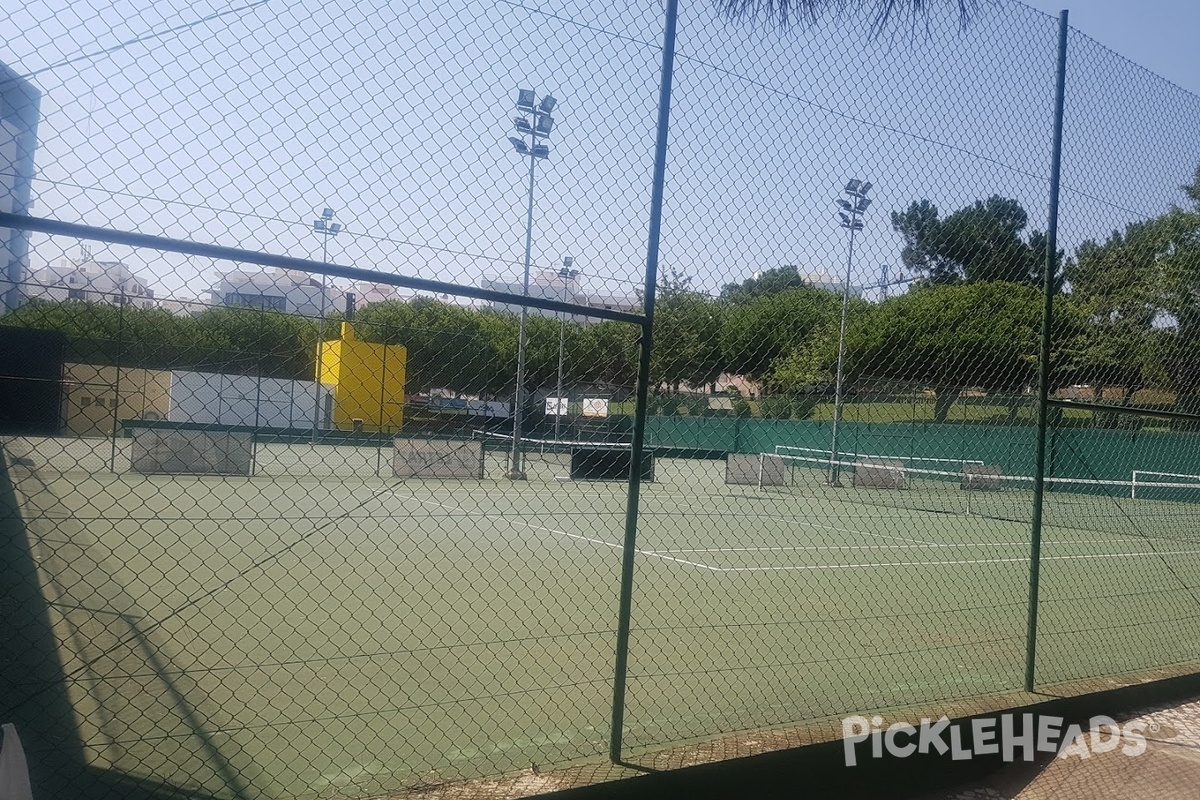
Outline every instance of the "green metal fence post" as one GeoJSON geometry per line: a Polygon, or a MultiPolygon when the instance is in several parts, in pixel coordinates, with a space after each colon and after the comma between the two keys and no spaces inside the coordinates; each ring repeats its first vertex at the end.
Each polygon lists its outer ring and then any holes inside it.
{"type": "Polygon", "coordinates": [[[1040,556],[1045,477],[1046,439],[1048,419],[1049,389],[1054,287],[1057,245],[1057,238],[1067,43],[1069,27],[1067,9],[1060,13],[1049,208],[1046,238],[1046,260],[1043,279],[1043,308],[1039,366],[1036,446],[1033,505],[1031,519],[1030,575],[1025,681],[1025,691],[1034,689],[1040,574],[1040,556]]]}
{"type": "Polygon", "coordinates": [[[647,413],[654,313],[667,150],[674,53],[678,8],[678,0],[668,0],[665,19],[656,146],[649,225],[641,344],[636,389],[635,421],[632,433],[631,462],[623,549],[615,659],[610,744],[610,759],[615,762],[621,761],[634,565],[639,499],[647,413]]]}

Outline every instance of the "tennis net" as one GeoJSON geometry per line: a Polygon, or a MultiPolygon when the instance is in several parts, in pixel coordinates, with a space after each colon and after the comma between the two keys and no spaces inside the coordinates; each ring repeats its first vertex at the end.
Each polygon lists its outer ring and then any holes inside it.
{"type": "MultiPolygon", "coordinates": [[[[959,469],[925,469],[900,459],[863,456],[837,461],[819,457],[766,453],[759,455],[766,467],[758,473],[775,479],[759,481],[761,490],[799,494],[824,500],[1024,522],[1030,521],[1035,481],[1034,476],[1003,474],[1002,470],[977,461],[963,462],[959,469]],[[841,487],[829,484],[833,466],[840,475],[841,487]]],[[[1055,476],[1045,477],[1044,525],[1188,541],[1200,540],[1200,476],[1138,469],[1128,480],[1055,476]]]]}

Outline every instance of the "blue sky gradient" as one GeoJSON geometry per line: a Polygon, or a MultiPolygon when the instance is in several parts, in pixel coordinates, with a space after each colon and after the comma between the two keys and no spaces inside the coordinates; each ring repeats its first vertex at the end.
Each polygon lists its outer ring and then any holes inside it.
{"type": "MultiPolygon", "coordinates": [[[[381,0],[338,6],[307,0],[279,3],[89,0],[62,8],[50,0],[29,0],[11,16],[20,34],[0,44],[0,59],[29,74],[44,94],[34,214],[305,257],[321,253],[310,220],[328,204],[346,228],[330,249],[335,263],[476,285],[482,277],[520,275],[528,169],[508,143],[516,88],[527,86],[559,97],[550,161],[539,165],[533,255],[535,267],[552,268],[570,254],[592,290],[632,292],[642,284],[662,28],[661,5],[643,2],[417,0],[404,6],[381,0]],[[232,8],[242,10],[106,54],[47,70],[56,62],[232,8]]],[[[872,180],[874,202],[856,246],[855,284],[873,283],[886,263],[896,272],[901,244],[888,214],[927,197],[946,213],[995,193],[1018,199],[1030,213],[1030,230],[1045,228],[1057,22],[1053,17],[1019,2],[984,3],[966,31],[949,9],[934,12],[927,31],[900,30],[872,39],[863,18],[830,19],[788,32],[724,21],[704,2],[682,3],[661,266],[692,277],[697,288],[713,292],[756,271],[791,263],[815,273],[842,274],[847,244],[833,205],[848,177],[872,180]]],[[[1163,79],[1103,46],[1106,30],[1087,28],[1102,13],[1074,11],[1069,66],[1061,242],[1068,249],[1183,201],[1179,188],[1200,161],[1200,99],[1187,91],[1189,49],[1158,55],[1164,69],[1180,71],[1163,79]]],[[[96,257],[125,259],[163,294],[203,298],[215,272],[235,265],[99,246],[96,257]]],[[[38,235],[33,241],[34,268],[73,252],[75,243],[38,235]]],[[[1182,4],[1141,20],[1179,36],[1191,10],[1182,4]]]]}

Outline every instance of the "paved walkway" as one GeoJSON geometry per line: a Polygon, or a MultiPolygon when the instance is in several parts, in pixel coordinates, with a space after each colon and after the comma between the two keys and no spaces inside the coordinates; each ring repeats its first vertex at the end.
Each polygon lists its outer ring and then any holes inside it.
{"type": "Polygon", "coordinates": [[[920,800],[1143,800],[1147,798],[1170,800],[1194,800],[1200,797],[1200,697],[1178,705],[1149,708],[1121,720],[1124,725],[1134,721],[1145,723],[1147,744],[1145,753],[1132,758],[1117,750],[1105,753],[1092,753],[1085,760],[1076,756],[1053,758],[1043,762],[1010,764],[984,780],[925,796],[920,800]]]}

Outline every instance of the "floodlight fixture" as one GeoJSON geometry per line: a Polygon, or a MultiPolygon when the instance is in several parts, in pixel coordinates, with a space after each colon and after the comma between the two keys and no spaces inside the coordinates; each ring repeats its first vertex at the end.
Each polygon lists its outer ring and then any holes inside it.
{"type": "Polygon", "coordinates": [[[854,210],[859,213],[865,212],[871,203],[871,199],[861,195],[856,201],[854,210]]]}
{"type": "Polygon", "coordinates": [[[331,220],[334,216],[334,212],[332,208],[327,207],[322,210],[322,218],[327,220],[331,220]]]}
{"type": "Polygon", "coordinates": [[[329,229],[331,235],[335,235],[340,232],[342,227],[340,223],[332,223],[329,229]]]}
{"type": "Polygon", "coordinates": [[[852,195],[859,194],[862,183],[859,179],[850,179],[845,188],[845,192],[852,195]]]}
{"type": "Polygon", "coordinates": [[[546,159],[549,155],[549,147],[546,145],[535,145],[532,149],[533,156],[536,158],[546,159]]]}
{"type": "Polygon", "coordinates": [[[516,130],[523,133],[529,133],[532,129],[532,128],[528,120],[524,117],[514,117],[513,122],[516,130]]]}
{"type": "Polygon", "coordinates": [[[534,90],[530,89],[519,89],[516,106],[520,110],[534,111],[535,94],[534,90]]]}
{"type": "Polygon", "coordinates": [[[509,140],[512,144],[517,152],[523,155],[527,155],[529,151],[527,144],[522,140],[515,137],[509,137],[509,140]]]}
{"type": "Polygon", "coordinates": [[[563,258],[563,267],[568,269],[572,266],[574,261],[573,257],[568,256],[563,258]]]}
{"type": "Polygon", "coordinates": [[[853,211],[853,206],[847,200],[839,198],[836,203],[843,209],[848,212],[853,211]]]}
{"type": "Polygon", "coordinates": [[[849,226],[851,223],[851,218],[847,214],[839,212],[839,217],[843,226],[849,226]]]}
{"type": "Polygon", "coordinates": [[[867,181],[863,182],[860,188],[860,194],[864,195],[864,196],[868,193],[872,186],[872,182],[867,181]]]}
{"type": "Polygon", "coordinates": [[[556,105],[557,101],[552,95],[546,95],[542,100],[540,107],[541,112],[547,114],[551,113],[556,105]]]}
{"type": "Polygon", "coordinates": [[[550,135],[551,130],[553,123],[553,118],[548,114],[538,115],[536,126],[534,130],[535,135],[542,137],[546,137],[550,135]]]}
{"type": "Polygon", "coordinates": [[[317,219],[313,223],[313,227],[314,231],[319,232],[323,232],[325,228],[325,224],[324,220],[317,219]]]}

